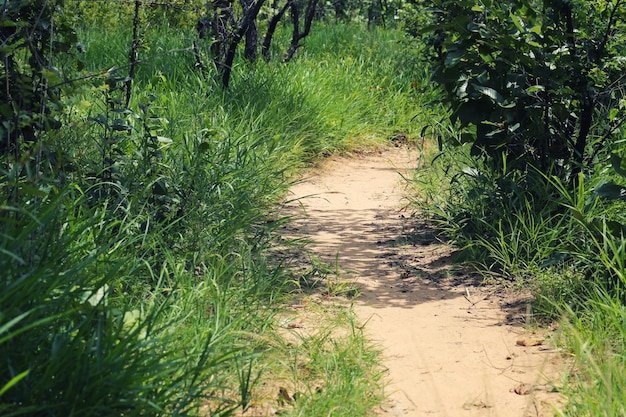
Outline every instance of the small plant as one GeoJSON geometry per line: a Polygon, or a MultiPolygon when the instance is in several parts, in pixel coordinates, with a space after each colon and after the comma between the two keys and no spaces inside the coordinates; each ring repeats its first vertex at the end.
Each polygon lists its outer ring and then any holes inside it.
{"type": "Polygon", "coordinates": [[[571,351],[573,358],[572,372],[565,381],[564,392],[569,401],[560,415],[569,416],[591,415],[596,416],[611,416],[625,414],[626,399],[622,388],[626,382],[624,370],[626,365],[624,358],[626,331],[623,325],[626,319],[626,312],[623,302],[616,298],[599,285],[593,284],[587,287],[588,291],[576,305],[576,309],[565,308],[563,312],[565,322],[561,331],[561,342],[571,351]]]}

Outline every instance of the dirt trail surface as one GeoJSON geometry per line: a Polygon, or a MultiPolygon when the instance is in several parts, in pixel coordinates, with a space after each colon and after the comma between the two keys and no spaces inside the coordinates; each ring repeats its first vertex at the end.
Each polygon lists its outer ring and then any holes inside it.
{"type": "Polygon", "coordinates": [[[526,304],[495,288],[480,286],[480,279],[452,263],[452,250],[437,240],[433,231],[426,222],[412,217],[403,207],[403,188],[400,173],[407,173],[417,162],[417,151],[404,148],[392,148],[366,155],[331,159],[290,191],[298,201],[290,204],[290,211],[301,218],[290,227],[290,233],[313,239],[311,249],[322,260],[333,264],[337,261],[347,280],[354,280],[361,293],[355,300],[355,309],[370,338],[381,346],[387,375],[386,392],[390,399],[376,412],[381,416],[481,416],[518,417],[555,415],[551,404],[559,400],[546,376],[555,377],[559,359],[540,335],[531,333],[521,325],[527,315],[526,304]]]}

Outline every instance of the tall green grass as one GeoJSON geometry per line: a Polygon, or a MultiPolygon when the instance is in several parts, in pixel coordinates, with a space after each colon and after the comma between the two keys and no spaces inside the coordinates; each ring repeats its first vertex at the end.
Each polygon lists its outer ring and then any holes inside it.
{"type": "Polygon", "coordinates": [[[337,47],[328,51],[323,31],[309,39],[296,60],[288,65],[278,62],[237,65],[230,91],[221,91],[210,73],[197,72],[190,49],[193,31],[155,27],[144,29],[139,68],[128,107],[124,105],[129,29],[122,24],[114,30],[91,27],[78,31],[86,53],[77,53],[86,68],[80,71],[70,56],[56,58],[67,75],[79,79],[90,71],[98,74],[63,86],[67,105],[61,129],[44,134],[49,166],[34,172],[28,164],[3,162],[0,247],[3,278],[0,282],[0,415],[109,415],[229,415],[252,406],[263,389],[263,375],[284,372],[274,362],[277,357],[291,357],[291,382],[325,380],[322,391],[299,386],[302,395],[291,404],[268,403],[301,416],[338,415],[365,415],[379,397],[376,354],[348,315],[335,322],[330,328],[345,327],[348,333],[321,332],[304,338],[298,345],[267,341],[281,340],[277,312],[299,292],[297,272],[288,270],[289,261],[274,255],[279,226],[287,221],[276,210],[291,181],[303,166],[326,154],[377,144],[400,132],[414,136],[413,107],[422,100],[408,75],[397,70],[396,60],[407,60],[398,32],[367,31],[347,25],[327,27],[337,47]],[[306,363],[306,376],[298,374],[306,363]]]}
{"type": "MultiPolygon", "coordinates": [[[[320,28],[313,30],[293,62],[285,64],[278,60],[251,64],[239,59],[234,69],[232,87],[224,92],[214,81],[216,75],[213,69],[203,76],[194,67],[194,57],[189,48],[196,35],[192,29],[174,34],[158,27],[146,32],[136,82],[138,89],[164,95],[169,100],[175,96],[188,102],[225,130],[279,139],[312,157],[383,140],[401,132],[415,137],[421,126],[412,118],[430,97],[424,94],[427,76],[419,57],[398,31],[377,29],[369,31],[357,25],[325,25],[319,22],[320,28]],[[181,87],[185,91],[193,91],[194,95],[180,96],[181,87]]],[[[111,68],[112,63],[102,51],[124,51],[129,42],[129,33],[122,31],[114,37],[110,31],[103,33],[92,30],[85,33],[87,68],[92,71],[111,68]]],[[[208,45],[201,44],[204,59],[209,60],[208,45]]],[[[114,55],[122,70],[126,64],[120,55],[114,55]]],[[[179,103],[171,102],[168,107],[180,109],[179,103]]]]}
{"type": "Polygon", "coordinates": [[[593,181],[602,182],[606,177],[598,175],[588,182],[581,174],[575,190],[570,192],[558,182],[554,182],[564,199],[564,203],[578,227],[579,234],[571,239],[572,264],[576,267],[579,290],[565,306],[561,303],[555,305],[563,312],[564,322],[561,340],[574,356],[573,371],[565,384],[564,391],[570,400],[562,415],[571,416],[613,416],[626,414],[626,396],[623,389],[626,383],[626,296],[626,239],[623,232],[616,233],[615,224],[623,223],[622,202],[604,201],[593,191],[593,181]]]}
{"type": "Polygon", "coordinates": [[[624,342],[626,338],[626,311],[624,304],[601,288],[594,288],[589,296],[585,297],[582,311],[565,310],[561,341],[571,352],[574,359],[571,371],[562,389],[569,400],[567,406],[560,414],[564,416],[616,416],[626,414],[626,395],[623,389],[626,383],[626,363],[625,356],[626,346],[624,342]]]}
{"type": "MultiPolygon", "coordinates": [[[[439,227],[461,250],[458,259],[473,264],[482,270],[494,272],[513,279],[520,278],[535,271],[566,245],[567,235],[563,233],[569,226],[563,214],[562,200],[541,173],[533,172],[522,174],[515,172],[494,172],[470,155],[469,147],[461,146],[453,150],[431,151],[431,163],[416,173],[412,181],[419,186],[419,192],[414,198],[414,204],[430,214],[439,227]]],[[[443,126],[437,134],[451,134],[443,126]]]]}

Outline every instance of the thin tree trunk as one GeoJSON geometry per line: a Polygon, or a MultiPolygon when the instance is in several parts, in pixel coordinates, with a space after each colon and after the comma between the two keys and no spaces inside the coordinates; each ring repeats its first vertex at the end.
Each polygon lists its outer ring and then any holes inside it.
{"type": "Polygon", "coordinates": [[[299,46],[300,35],[299,26],[300,17],[299,14],[299,9],[296,1],[291,2],[290,11],[293,26],[292,31],[292,40],[289,48],[284,58],[284,62],[288,62],[292,57],[299,46]]]}
{"type": "Polygon", "coordinates": [[[245,11],[238,29],[229,45],[223,65],[222,84],[225,89],[229,87],[230,78],[232,70],[232,66],[234,59],[237,47],[247,31],[251,21],[255,20],[265,0],[257,0],[249,9],[245,11]]]}
{"type": "Polygon", "coordinates": [[[299,47],[301,47],[300,41],[309,35],[313,19],[315,15],[315,10],[319,0],[309,0],[305,16],[305,25],[304,30],[301,34],[299,31],[299,11],[296,5],[296,1],[292,2],[291,8],[291,12],[293,24],[293,34],[290,47],[284,58],[284,62],[289,62],[299,47]]]}
{"type": "Polygon", "coordinates": [[[265,60],[269,61],[270,57],[269,53],[272,40],[276,29],[278,24],[291,4],[293,0],[288,0],[282,8],[271,19],[268,25],[268,29],[266,34],[264,40],[262,47],[262,54],[265,60]]]}
{"type": "Polygon", "coordinates": [[[133,79],[135,75],[138,58],[139,41],[138,36],[138,29],[140,21],[139,12],[140,14],[141,1],[137,0],[135,3],[133,25],[133,31],[131,49],[129,55],[130,68],[129,71],[129,78],[126,84],[126,107],[128,107],[131,99],[132,87],[133,79]]]}
{"type": "MultiPolygon", "coordinates": [[[[258,33],[256,22],[256,18],[250,21],[245,33],[244,56],[248,61],[252,62],[256,61],[257,57],[258,33]]],[[[249,12],[247,11],[253,6],[252,0],[240,0],[241,5],[244,12],[244,14],[249,12]]]]}

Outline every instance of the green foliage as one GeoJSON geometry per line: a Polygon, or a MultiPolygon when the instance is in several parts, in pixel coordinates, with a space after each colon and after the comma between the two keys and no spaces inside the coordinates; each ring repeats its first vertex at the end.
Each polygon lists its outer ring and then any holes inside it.
{"type": "Polygon", "coordinates": [[[569,400],[559,415],[624,415],[624,303],[626,244],[624,209],[623,121],[625,116],[623,75],[626,4],[621,0],[607,1],[423,1],[432,7],[405,27],[416,38],[430,32],[431,54],[437,66],[433,76],[440,89],[440,103],[447,114],[424,131],[437,139],[440,152],[427,171],[417,173],[415,180],[428,185],[420,203],[427,204],[444,231],[462,248],[460,260],[472,262],[481,270],[517,280],[537,295],[538,311],[549,319],[563,318],[562,347],[573,354],[575,372],[565,376],[563,391],[569,400]]]}
{"type": "Polygon", "coordinates": [[[76,38],[69,26],[61,19],[54,19],[53,15],[56,7],[62,5],[61,1],[43,1],[26,0],[10,2],[4,5],[0,19],[0,57],[1,67],[0,82],[2,86],[0,94],[0,112],[3,122],[0,128],[0,154],[14,153],[16,160],[28,159],[30,152],[43,152],[46,148],[42,142],[40,132],[60,127],[58,114],[61,109],[60,86],[63,80],[63,74],[53,66],[52,54],[68,52],[76,38]]]}
{"type": "MultiPolygon", "coordinates": [[[[588,2],[544,2],[518,1],[508,2],[426,2],[432,6],[421,19],[429,18],[432,24],[419,30],[411,28],[412,34],[431,33],[431,52],[436,65],[433,77],[440,87],[442,106],[447,109],[451,131],[437,135],[441,151],[452,152],[455,146],[463,150],[440,160],[452,174],[450,192],[454,202],[443,207],[440,214],[452,236],[464,247],[487,248],[477,260],[482,263],[510,270],[516,263],[521,270],[561,258],[563,247],[572,245],[581,232],[574,219],[563,215],[567,186],[576,189],[580,171],[589,176],[602,172],[610,158],[617,173],[621,162],[613,152],[622,146],[624,111],[622,57],[626,7],[622,1],[604,2],[588,2]],[[562,190],[551,178],[568,185],[562,190]]],[[[621,192],[620,186],[595,180],[596,193],[615,196],[621,192]]],[[[610,229],[622,232],[619,219],[606,223],[610,229]]]]}
{"type": "Polygon", "coordinates": [[[2,306],[2,338],[0,342],[0,354],[4,368],[0,382],[5,388],[0,405],[3,415],[100,415],[114,411],[128,415],[155,415],[166,411],[183,414],[189,409],[192,392],[199,384],[188,384],[184,369],[204,370],[208,359],[200,360],[198,354],[180,355],[169,347],[168,329],[159,320],[169,303],[168,298],[160,296],[161,284],[155,287],[149,301],[139,310],[131,310],[129,305],[119,304],[115,291],[123,278],[145,274],[145,267],[132,257],[132,248],[147,237],[123,238],[127,234],[128,220],[113,222],[102,212],[89,213],[83,210],[75,188],[41,198],[41,202],[22,209],[3,204],[2,268],[4,272],[0,290],[2,306]]]}
{"type": "Polygon", "coordinates": [[[476,265],[485,270],[496,271],[511,278],[518,278],[529,274],[553,258],[567,244],[569,224],[563,215],[562,202],[554,188],[541,173],[531,172],[525,174],[505,167],[503,171],[494,171],[486,168],[482,162],[471,157],[470,145],[445,150],[438,154],[427,169],[416,173],[415,181],[420,183],[422,201],[415,202],[430,212],[442,231],[462,249],[459,259],[476,265]]]}
{"type": "Polygon", "coordinates": [[[607,416],[623,415],[626,411],[625,406],[626,402],[623,387],[626,382],[625,377],[626,325],[626,311],[623,302],[610,295],[601,287],[591,286],[588,293],[575,304],[582,307],[576,311],[565,307],[563,313],[566,320],[560,333],[562,344],[571,351],[573,358],[572,371],[564,381],[563,392],[569,402],[560,415],[565,416],[607,416]]]}
{"type": "MultiPolygon", "coordinates": [[[[229,92],[218,91],[210,78],[194,69],[195,57],[189,45],[195,33],[162,27],[142,29],[140,58],[128,97],[128,70],[129,30],[110,30],[110,26],[127,21],[131,9],[104,2],[90,12],[104,13],[103,27],[77,28],[80,52],[53,51],[48,60],[63,69],[57,96],[36,96],[43,108],[59,103],[49,115],[60,122],[54,129],[32,124],[38,146],[20,144],[21,158],[9,151],[2,154],[0,174],[0,266],[4,270],[0,290],[0,410],[2,415],[191,415],[195,414],[228,415],[252,405],[267,358],[291,352],[265,345],[263,337],[275,337],[274,322],[278,302],[295,289],[280,262],[269,255],[279,226],[285,222],[276,212],[276,203],[284,194],[298,168],[321,155],[363,144],[375,143],[401,130],[410,133],[411,105],[418,101],[409,78],[392,77],[394,55],[387,46],[397,42],[397,34],[368,33],[346,26],[334,30],[334,38],[348,56],[324,55],[321,36],[314,40],[310,56],[303,56],[296,65],[235,66],[238,76],[229,92]],[[366,39],[366,49],[354,45],[366,39]],[[372,76],[382,88],[372,88],[372,76]]],[[[335,388],[322,395],[331,404],[324,415],[339,404],[360,414],[373,403],[346,401],[345,390],[360,390],[362,398],[377,399],[371,373],[374,360],[357,331],[347,339],[333,342],[334,351],[316,350],[320,363],[337,355],[334,366],[319,366],[309,375],[324,375],[335,388]]],[[[304,401],[307,415],[319,415],[312,402],[304,401]]],[[[28,96],[38,83],[16,90],[28,96]]],[[[33,114],[47,115],[42,109],[31,109],[33,114]]],[[[67,19],[80,18],[67,12],[67,19]]]]}
{"type": "Polygon", "coordinates": [[[568,188],[556,179],[551,180],[562,195],[562,203],[568,210],[566,215],[574,226],[574,233],[570,235],[564,253],[572,257],[572,262],[581,275],[600,287],[608,294],[619,300],[626,301],[624,294],[624,286],[626,282],[626,270],[624,264],[626,257],[624,250],[626,239],[624,232],[624,217],[622,213],[623,203],[612,201],[606,198],[603,189],[606,184],[593,187],[587,185],[582,175],[579,175],[575,192],[568,192],[568,188]]]}
{"type": "Polygon", "coordinates": [[[508,2],[441,1],[433,3],[434,25],[423,30],[434,30],[434,54],[437,65],[433,78],[442,88],[442,100],[451,111],[450,119],[464,129],[459,142],[472,144],[472,155],[485,157],[494,168],[502,168],[506,156],[508,167],[524,172],[533,167],[566,179],[573,173],[597,163],[603,151],[610,150],[615,142],[623,137],[621,129],[624,118],[623,78],[626,5],[621,1],[573,2],[555,1],[514,1],[508,2]]]}
{"type": "MultiPolygon", "coordinates": [[[[68,7],[63,9],[64,14],[70,16],[73,22],[80,27],[91,27],[96,26],[112,30],[119,30],[126,25],[130,26],[134,4],[134,0],[106,1],[76,0],[68,2],[68,7]]],[[[166,26],[182,28],[194,28],[199,14],[206,6],[206,0],[168,0],[164,1],[152,0],[142,0],[141,19],[159,26],[166,26]]]]}

